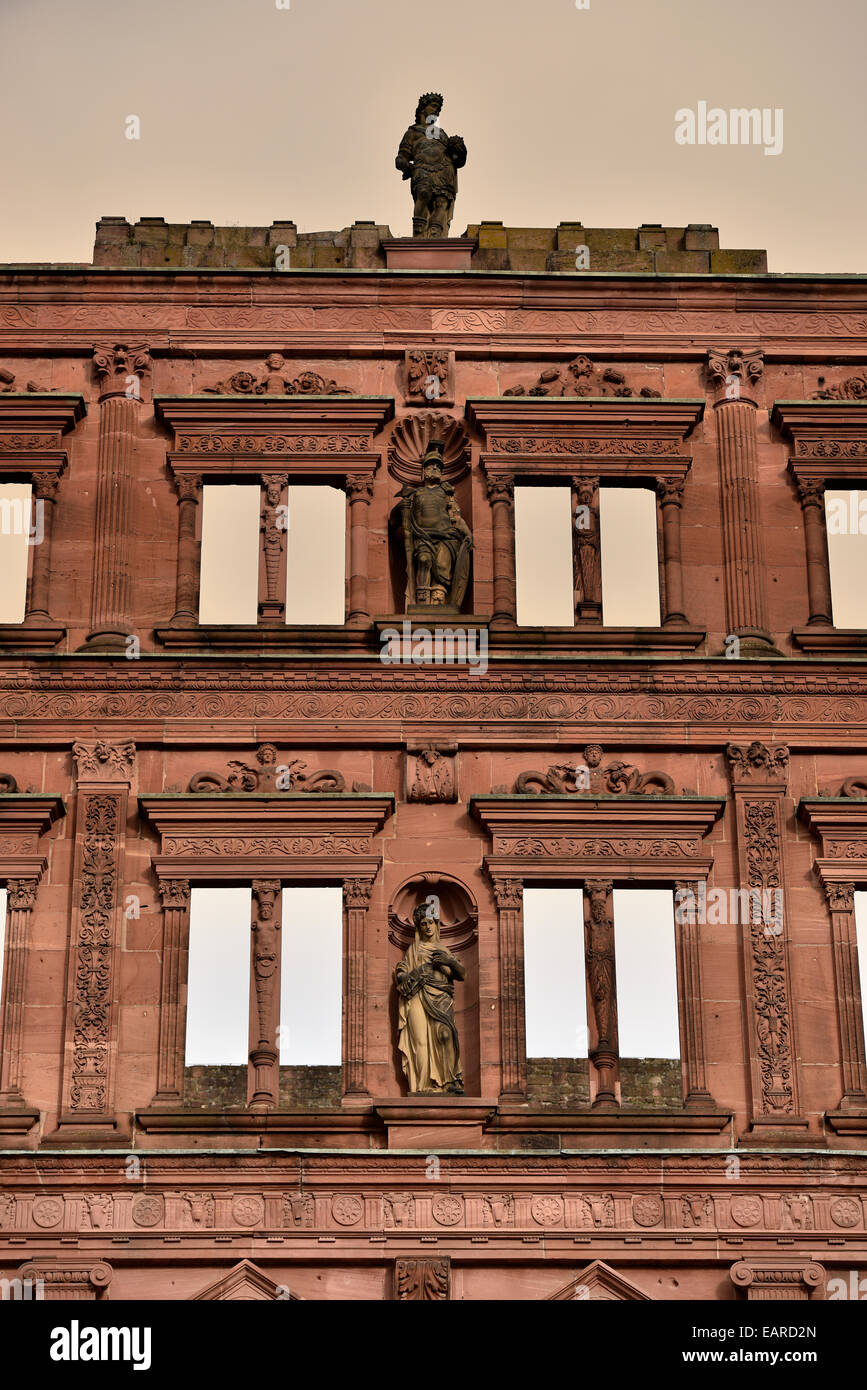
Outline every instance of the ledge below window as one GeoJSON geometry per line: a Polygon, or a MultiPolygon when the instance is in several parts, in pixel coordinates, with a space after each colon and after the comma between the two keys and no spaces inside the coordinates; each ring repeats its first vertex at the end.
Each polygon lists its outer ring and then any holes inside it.
{"type": "Polygon", "coordinates": [[[792,630],[792,640],[795,645],[808,652],[830,653],[835,656],[846,655],[856,655],[867,656],[867,629],[838,629],[816,625],[792,630]]]}
{"type": "Polygon", "coordinates": [[[22,623],[18,624],[0,624],[0,650],[52,650],[66,637],[66,628],[57,626],[43,626],[22,623]]]}
{"type": "Polygon", "coordinates": [[[652,628],[606,627],[587,624],[570,627],[493,627],[489,633],[489,647],[499,652],[514,650],[524,653],[538,651],[550,654],[589,651],[634,653],[655,650],[665,653],[696,651],[706,640],[706,630],[685,626],[676,626],[652,628]]]}
{"type": "Polygon", "coordinates": [[[329,647],[361,652],[368,651],[370,643],[370,626],[257,624],[259,625],[192,625],[188,627],[162,627],[155,629],[154,635],[157,642],[169,650],[198,651],[204,649],[219,650],[272,651],[276,649],[306,651],[313,649],[320,651],[329,647]]]}

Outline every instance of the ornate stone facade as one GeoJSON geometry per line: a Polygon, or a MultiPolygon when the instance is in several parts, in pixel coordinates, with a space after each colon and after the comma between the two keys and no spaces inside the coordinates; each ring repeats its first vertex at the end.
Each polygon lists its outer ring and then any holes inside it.
{"type": "MultiPolygon", "coordinates": [[[[854,896],[867,885],[867,633],[832,626],[824,491],[867,486],[867,291],[861,281],[800,284],[747,259],[737,280],[713,275],[714,233],[658,229],[668,277],[571,277],[572,247],[595,233],[566,223],[520,253],[533,279],[501,276],[526,234],[486,223],[447,244],[417,228],[409,260],[384,227],[335,233],[353,276],[319,275],[291,223],[258,243],[291,245],[303,274],[247,276],[242,237],[234,276],[175,274],[175,247],[194,266],[194,244],[174,235],[159,277],[136,270],[132,229],[110,281],[86,267],[57,267],[36,292],[29,274],[0,270],[0,482],[30,479],[45,516],[21,623],[0,625],[0,875],[7,903],[0,1038],[0,1278],[42,1278],[48,1298],[163,1298],[200,1299],[661,1299],[761,1299],[823,1297],[827,1281],[857,1263],[867,1228],[867,1074],[854,896]],[[486,672],[431,661],[383,663],[380,632],[398,614],[416,632],[390,518],[433,442],[473,549],[456,623],[486,635],[486,672]],[[694,913],[674,922],[681,1058],[662,1075],[623,1052],[617,993],[615,893],[627,885],[666,888],[700,904],[708,894],[781,895],[780,914],[717,924],[694,913]],[[198,885],[250,885],[250,1041],[233,1104],[192,1097],[184,1053],[191,893],[198,885]],[[342,888],[342,1057],[308,1103],[286,1103],[277,1044],[284,888],[308,885],[342,888]],[[528,1066],[524,1005],[524,890],[542,885],[583,888],[590,1055],[528,1066]],[[454,1002],[465,1094],[407,1095],[395,1049],[390,980],[410,941],[413,908],[435,895],[444,946],[466,969],[454,1002]],[[346,622],[325,627],[286,623],[284,503],[290,487],[323,483],[346,493],[346,622]],[[230,481],[260,488],[258,622],[236,627],[198,623],[202,490],[230,481]],[[647,488],[658,504],[660,626],[616,629],[603,623],[599,488],[647,488]],[[516,605],[515,489],[537,485],[571,489],[574,622],[558,629],[520,627],[516,605]]],[[[102,222],[95,263],[104,268],[125,231],[102,222]]],[[[622,254],[655,257],[643,228],[622,254]]]]}

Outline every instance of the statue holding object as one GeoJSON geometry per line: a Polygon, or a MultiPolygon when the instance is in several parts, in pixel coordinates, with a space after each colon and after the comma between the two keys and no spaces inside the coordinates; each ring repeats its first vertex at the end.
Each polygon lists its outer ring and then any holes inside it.
{"type": "Polygon", "coordinates": [[[422,462],[422,482],[414,487],[406,483],[401,491],[400,514],[407,564],[407,612],[419,607],[439,607],[444,612],[459,612],[469,581],[472,546],[472,534],[454,498],[454,488],[443,480],[443,441],[431,439],[422,462]]]}
{"type": "Polygon", "coordinates": [[[465,165],[467,157],[466,145],[460,136],[448,137],[439,125],[438,119],[444,99],[439,93],[426,93],[419,98],[414,124],[409,127],[401,141],[395,164],[405,180],[410,178],[413,201],[413,237],[439,238],[448,236],[457,192],[457,170],[465,165]]]}
{"type": "Polygon", "coordinates": [[[466,967],[441,945],[438,907],[433,899],[418,905],[413,913],[415,936],[405,955],[395,968],[394,977],[399,999],[398,1026],[398,1047],[410,1094],[459,1094],[464,1094],[459,1042],[454,1020],[454,981],[464,981],[466,967]]]}

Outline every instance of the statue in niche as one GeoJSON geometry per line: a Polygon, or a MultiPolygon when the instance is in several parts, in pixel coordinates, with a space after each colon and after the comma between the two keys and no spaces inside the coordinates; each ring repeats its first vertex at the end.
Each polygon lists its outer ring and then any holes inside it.
{"type": "Polygon", "coordinates": [[[439,125],[438,120],[444,98],[436,92],[421,95],[416,109],[414,124],[409,127],[401,141],[395,164],[405,180],[410,178],[413,201],[413,237],[448,237],[457,191],[457,170],[465,165],[467,157],[466,145],[460,136],[448,137],[439,125]]]}
{"type": "Polygon", "coordinates": [[[407,611],[416,606],[441,608],[446,611],[459,612],[469,581],[472,545],[472,533],[463,518],[454,497],[454,488],[443,480],[443,440],[430,440],[422,462],[422,483],[414,487],[405,483],[401,493],[400,511],[407,563],[407,611]]]}
{"type": "Polygon", "coordinates": [[[399,998],[398,1047],[410,1094],[447,1094],[460,1095],[464,1093],[458,1036],[454,1021],[454,981],[464,981],[466,967],[440,944],[439,908],[433,898],[416,907],[413,913],[415,937],[405,955],[395,968],[395,983],[399,998]]]}

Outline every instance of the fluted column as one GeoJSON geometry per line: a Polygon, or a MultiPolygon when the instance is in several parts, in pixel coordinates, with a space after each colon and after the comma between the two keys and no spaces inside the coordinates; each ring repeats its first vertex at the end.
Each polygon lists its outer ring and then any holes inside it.
{"type": "Polygon", "coordinates": [[[24,624],[32,626],[48,626],[51,622],[49,607],[49,589],[51,569],[51,549],[56,499],[60,476],[59,469],[47,471],[39,471],[32,474],[32,493],[35,528],[35,537],[39,543],[34,546],[33,562],[24,624]]]}
{"type": "Polygon", "coordinates": [[[614,937],[613,896],[613,882],[609,880],[586,880],[584,887],[585,919],[585,950],[588,1003],[589,1057],[595,1072],[594,1106],[618,1104],[619,1054],[614,937]]]}
{"type": "Polygon", "coordinates": [[[23,1105],[22,1082],[23,1028],[27,947],[30,925],[39,879],[35,877],[30,879],[16,879],[7,881],[6,929],[3,961],[2,1018],[0,1022],[0,1107],[23,1105]]]}
{"type": "Polygon", "coordinates": [[[163,906],[163,927],[161,973],[158,1074],[158,1087],[153,1103],[180,1103],[183,1098],[185,1039],[185,1011],[181,1006],[181,990],[186,988],[189,941],[190,885],[187,879],[166,879],[159,882],[159,891],[163,906]]]}
{"type": "Polygon", "coordinates": [[[527,1087],[526,1039],[524,989],[523,905],[523,887],[521,879],[492,877],[493,891],[498,913],[501,1071],[501,1097],[509,1099],[525,1099],[527,1087]]]}
{"type": "Polygon", "coordinates": [[[825,479],[798,478],[798,489],[804,518],[809,610],[808,625],[832,626],[832,604],[825,509],[825,479]]]}
{"type": "Polygon", "coordinates": [[[602,622],[601,549],[599,515],[599,478],[573,477],[571,481],[572,502],[573,587],[575,622],[590,622],[598,624],[602,622]]]}
{"type": "Polygon", "coordinates": [[[862,1109],[867,1105],[867,1074],[865,1070],[865,1045],[854,908],[854,882],[825,882],[824,886],[831,916],[837,1010],[840,1039],[843,1086],[841,1109],[853,1108],[862,1109]]]}
{"type": "Polygon", "coordinates": [[[368,593],[369,537],[369,512],[373,491],[373,476],[364,474],[347,476],[345,485],[349,502],[350,552],[349,599],[348,627],[368,627],[371,621],[368,593]]]}
{"type": "Polygon", "coordinates": [[[87,641],[88,646],[123,648],[132,632],[133,620],[131,601],[132,543],[130,524],[134,478],[135,444],[138,431],[143,375],[150,371],[150,356],[145,346],[132,349],[122,346],[97,346],[94,351],[94,366],[100,381],[100,411],[97,462],[96,511],[90,625],[87,641]]]}
{"type": "Polygon", "coordinates": [[[367,1001],[366,994],[366,949],[367,918],[373,883],[372,879],[353,878],[343,881],[344,916],[343,1027],[343,1089],[345,1097],[362,1096],[368,1093],[366,1068],[365,1023],[367,1001]]]}
{"type": "Polygon", "coordinates": [[[681,626],[687,623],[684,608],[681,543],[681,511],[685,479],[678,477],[662,477],[657,479],[657,492],[662,518],[663,542],[663,563],[665,582],[663,626],[681,626]]]}
{"type": "Polygon", "coordinates": [[[280,985],[282,888],[279,880],[254,880],[252,886],[250,1020],[250,1041],[248,1089],[248,1109],[259,1110],[274,1108],[279,1104],[279,1072],[278,1031],[280,1023],[280,985]]]}
{"type": "Polygon", "coordinates": [[[768,629],[765,562],[759,501],[756,421],[756,401],[743,395],[743,388],[755,386],[764,374],[761,352],[744,353],[736,348],[728,351],[710,350],[708,358],[708,376],[721,393],[714,406],[715,412],[723,520],[723,548],[728,632],[741,638],[741,645],[764,650],[774,650],[768,629]]]}
{"type": "Polygon", "coordinates": [[[516,581],[514,515],[514,477],[510,474],[489,477],[487,481],[488,497],[492,504],[493,560],[493,586],[494,610],[491,622],[491,628],[516,627],[516,581]]]}
{"type": "Polygon", "coordinates": [[[176,474],[175,483],[178,496],[178,539],[176,583],[176,610],[170,626],[185,627],[198,624],[200,582],[200,542],[197,535],[197,511],[201,495],[202,477],[198,474],[176,474]]]}
{"type": "Polygon", "coordinates": [[[712,1105],[712,1099],[708,1088],[703,1018],[703,996],[700,943],[700,924],[696,904],[700,901],[703,881],[676,882],[678,910],[675,915],[675,933],[680,1041],[686,1107],[712,1105]],[[684,899],[690,906],[689,910],[681,909],[684,899]]]}

